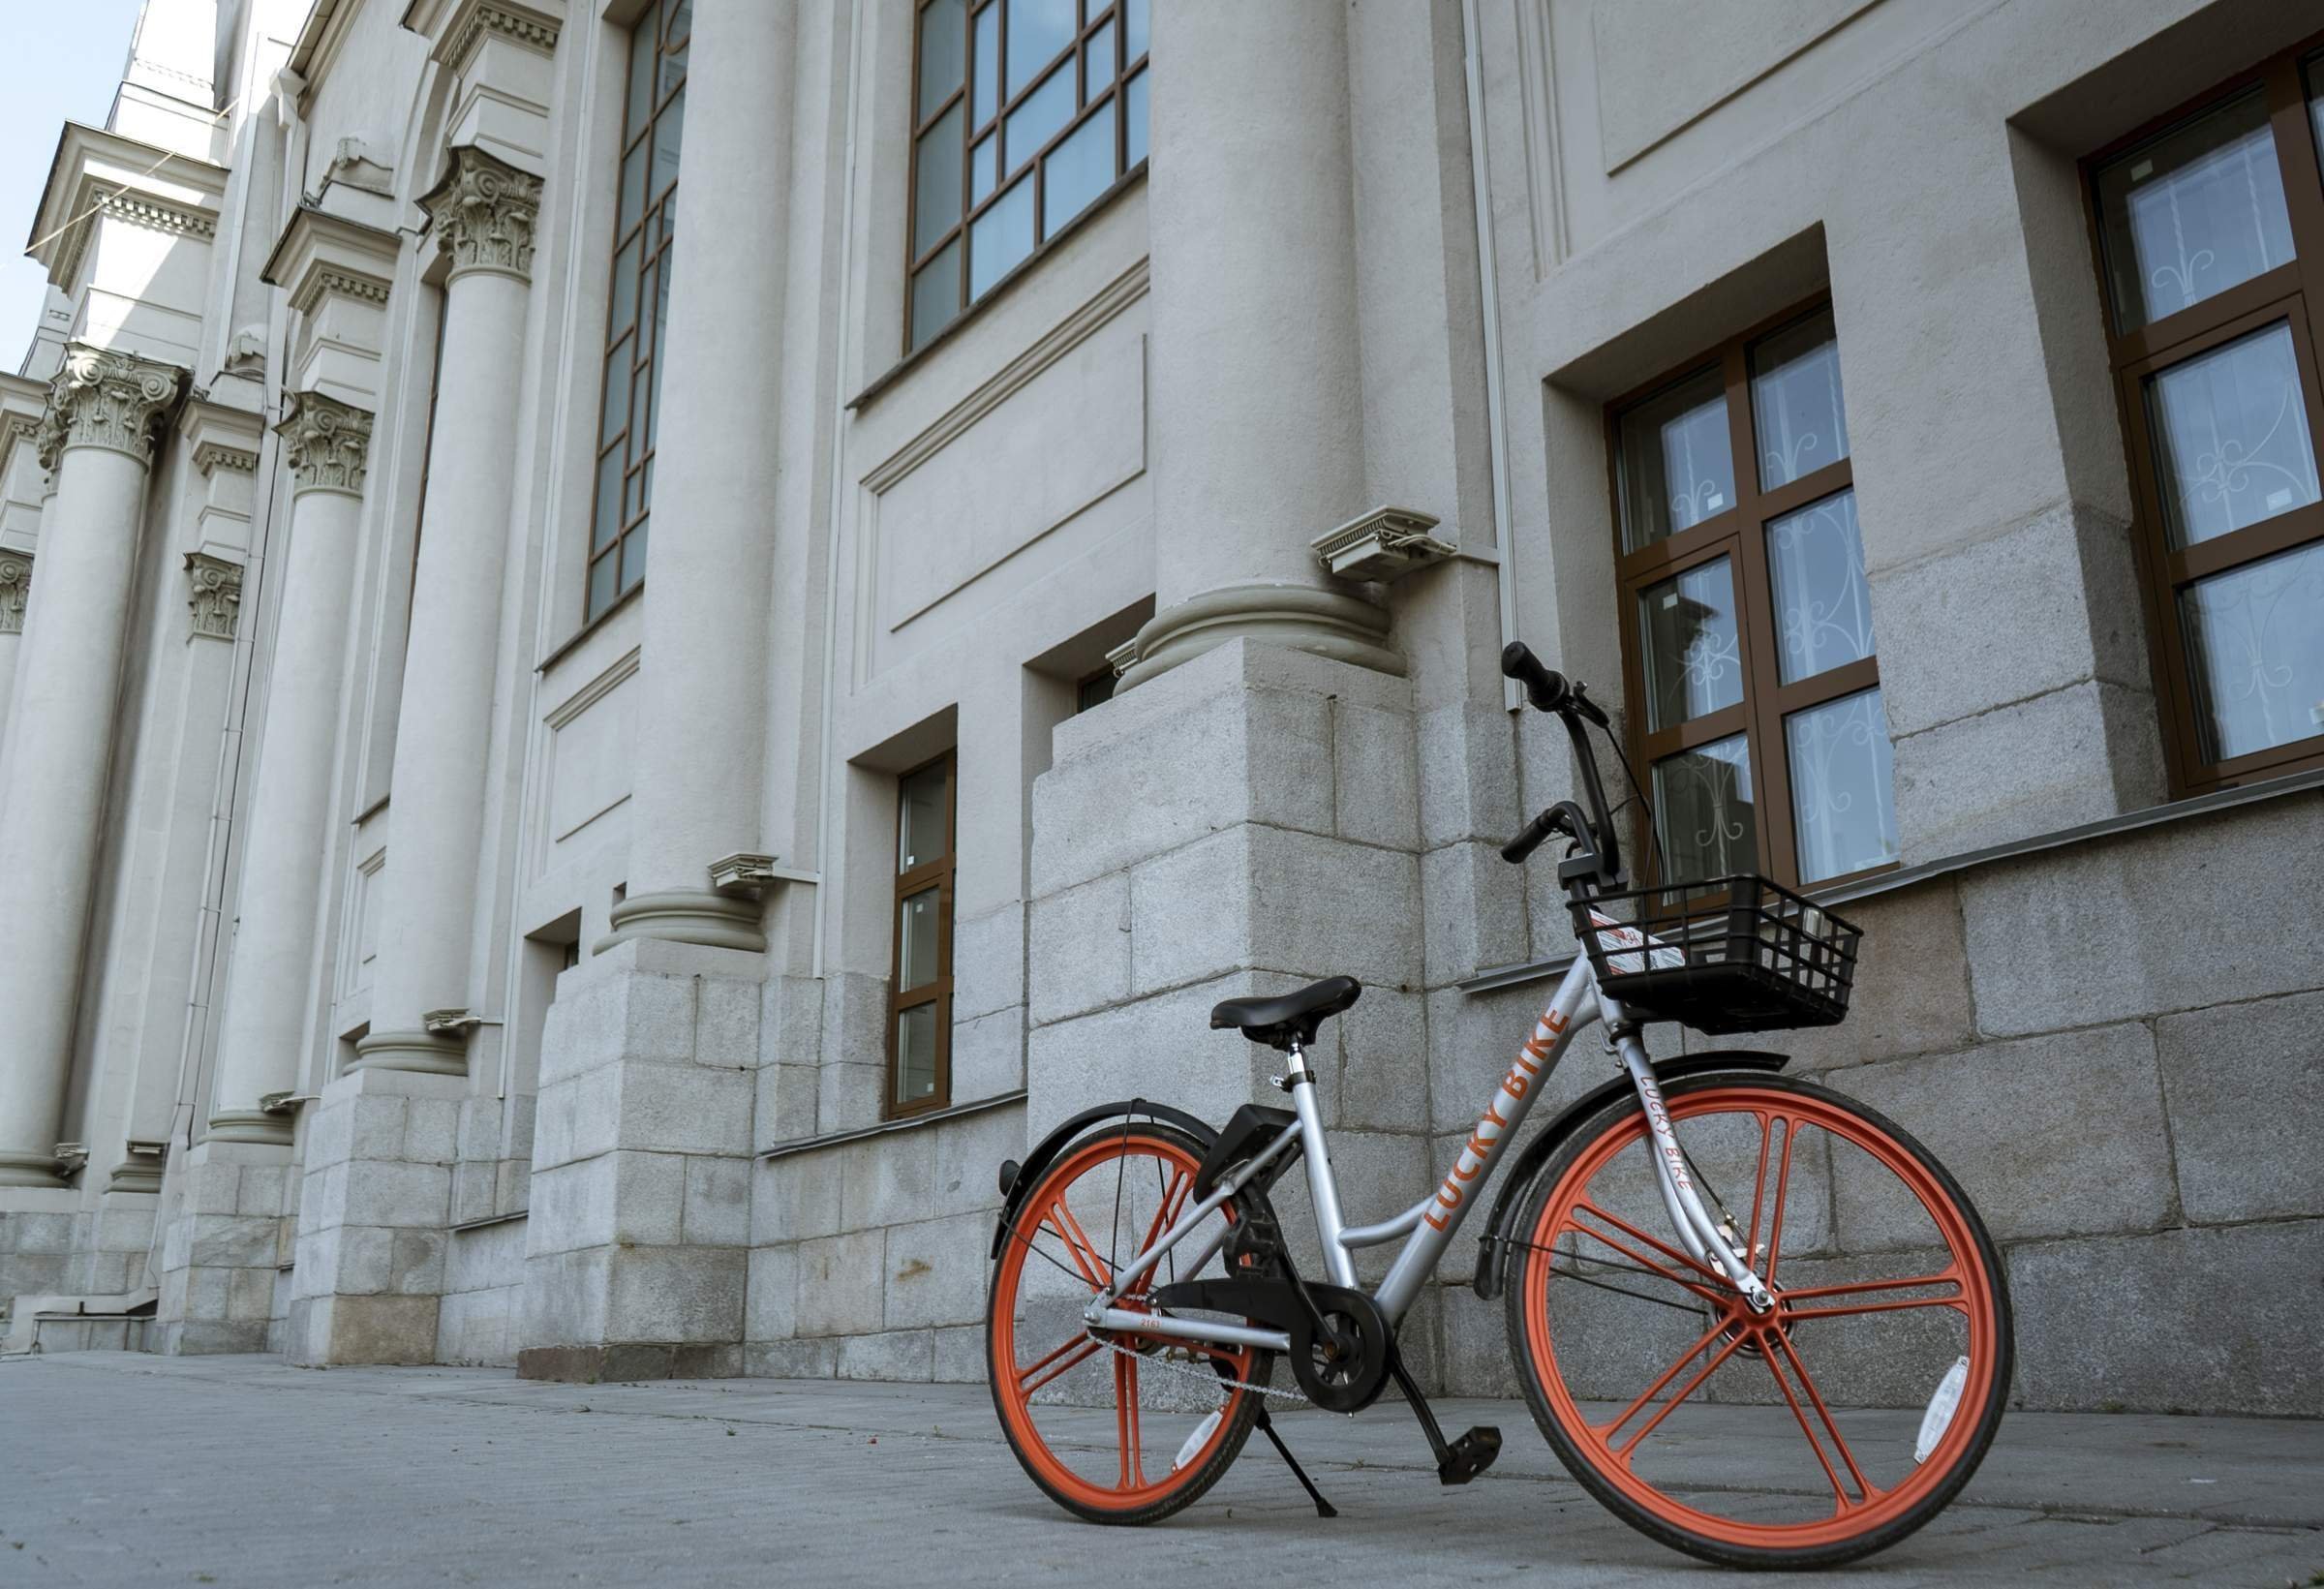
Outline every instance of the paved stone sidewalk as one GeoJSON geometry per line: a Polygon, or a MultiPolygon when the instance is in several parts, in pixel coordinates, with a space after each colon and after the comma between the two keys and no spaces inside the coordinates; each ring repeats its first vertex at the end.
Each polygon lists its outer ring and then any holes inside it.
{"type": "MultiPolygon", "coordinates": [[[[1081,1584],[1122,1581],[1125,1552],[1143,1585],[1530,1583],[1585,1585],[1710,1581],[1712,1574],[1614,1521],[1563,1476],[1518,1404],[1442,1403],[1446,1423],[1499,1422],[1511,1443],[1496,1470],[1466,1489],[1440,1489],[1411,1420],[1384,1406],[1351,1421],[1303,1413],[1283,1422],[1343,1516],[1320,1521],[1260,1442],[1201,1506],[1138,1535],[1074,1523],[1032,1489],[1001,1444],[982,1388],[732,1380],[621,1386],[543,1385],[482,1369],[290,1370],[269,1358],[162,1359],[117,1353],[0,1360],[0,1585],[307,1585],[1081,1584]]],[[[2014,1414],[1965,1500],[1924,1532],[1862,1570],[1798,1581],[1896,1585],[1990,1583],[2278,1585],[2324,1580],[2324,1426],[2293,1421],[2014,1414]]]]}

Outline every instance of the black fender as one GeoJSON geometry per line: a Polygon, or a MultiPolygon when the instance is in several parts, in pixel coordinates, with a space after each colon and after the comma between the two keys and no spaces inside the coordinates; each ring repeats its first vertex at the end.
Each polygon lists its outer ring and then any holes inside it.
{"type": "Polygon", "coordinates": [[[1052,1161],[1091,1125],[1101,1120],[1142,1115],[1185,1129],[1208,1149],[1217,1142],[1217,1129],[1182,1110],[1139,1099],[1098,1105],[1079,1113],[1058,1125],[1030,1148],[1023,1162],[1005,1161],[999,1168],[998,1184],[1004,1198],[989,1256],[996,1261],[1022,1203],[1028,1190],[1052,1161]]]}
{"type": "MultiPolygon", "coordinates": [[[[1503,1181],[1479,1243],[1479,1258],[1472,1287],[1481,1299],[1491,1301],[1501,1292],[1511,1232],[1507,1227],[1518,1216],[1518,1204],[1550,1157],[1580,1126],[1615,1098],[1636,1095],[1631,1080],[1626,1073],[1587,1092],[1551,1120],[1524,1148],[1503,1181]]],[[[1719,1050],[1651,1062],[1658,1081],[1670,1081],[1706,1073],[1742,1070],[1780,1071],[1788,1065],[1789,1055],[1757,1050],[1719,1050]]]]}

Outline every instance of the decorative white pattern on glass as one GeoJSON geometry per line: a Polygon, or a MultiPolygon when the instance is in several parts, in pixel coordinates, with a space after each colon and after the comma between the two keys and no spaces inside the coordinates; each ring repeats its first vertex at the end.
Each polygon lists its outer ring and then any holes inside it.
{"type": "Polygon", "coordinates": [[[1667,883],[1699,881],[1757,869],[1756,817],[1750,757],[1745,735],[1738,734],[1656,762],[1652,775],[1656,821],[1667,883]]]}
{"type": "Polygon", "coordinates": [[[2324,543],[2288,551],[2201,582],[2183,593],[2181,600],[2206,760],[2218,762],[2324,733],[2324,543]]]}
{"type": "Polygon", "coordinates": [[[1892,787],[1892,752],[1881,689],[1876,688],[1797,713],[1785,720],[1794,813],[1800,881],[1806,884],[1888,864],[1900,854],[1892,787]]]}
{"type": "Polygon", "coordinates": [[[1733,705],[1744,697],[1740,644],[1729,560],[1722,557],[1648,588],[1639,594],[1639,617],[1649,730],[1663,730],[1733,705]]]}
{"type": "Polygon", "coordinates": [[[1789,684],[1874,655],[1874,638],[1862,546],[1852,487],[1770,523],[1766,530],[1768,562],[1779,637],[1779,661],[1782,683],[1789,684]]]}
{"type": "Polygon", "coordinates": [[[1724,386],[1716,368],[1697,373],[1623,414],[1619,429],[1621,502],[1625,551],[1635,552],[1733,507],[1735,500],[1734,474],[1724,386]]]}
{"type": "Polygon", "coordinates": [[[1763,339],[1752,350],[1752,394],[1761,485],[1768,491],[1846,458],[1850,451],[1832,314],[1829,308],[1763,339]]]}
{"type": "Polygon", "coordinates": [[[2292,260],[2293,246],[2275,144],[2262,91],[2255,88],[2110,163],[2099,174],[2096,184],[2108,269],[2119,327],[2129,332],[2292,260]]]}
{"type": "Polygon", "coordinates": [[[2181,548],[2239,530],[2318,501],[2318,478],[2293,339],[2287,325],[2279,322],[2177,365],[2149,380],[2148,389],[2166,526],[2173,546],[2181,548]]]}

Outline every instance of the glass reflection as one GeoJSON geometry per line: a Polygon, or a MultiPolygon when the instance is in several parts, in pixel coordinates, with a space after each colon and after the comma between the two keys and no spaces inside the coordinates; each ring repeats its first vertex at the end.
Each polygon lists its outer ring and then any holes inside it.
{"type": "Polygon", "coordinates": [[[2279,322],[2165,370],[2147,382],[2167,531],[2173,547],[2183,547],[2221,535],[2318,501],[2318,480],[2295,348],[2288,325],[2279,322]]]}
{"type": "Polygon", "coordinates": [[[2324,733],[2324,543],[2288,551],[2194,585],[2181,598],[2206,760],[2215,763],[2324,733]]]}
{"type": "Polygon", "coordinates": [[[2120,330],[2129,332],[2292,260],[2293,249],[2277,153],[2262,91],[2256,88],[2115,160],[2098,173],[2096,188],[2108,274],[2120,330]]]}
{"type": "Polygon", "coordinates": [[[1778,652],[1781,679],[1786,685],[1874,655],[1874,639],[1861,539],[1852,488],[1771,522],[1767,528],[1767,557],[1779,637],[1778,652]]]}
{"type": "Polygon", "coordinates": [[[899,874],[940,858],[947,852],[949,840],[946,816],[946,767],[940,762],[903,779],[901,791],[899,874]]]}
{"type": "Polygon", "coordinates": [[[1735,499],[1733,466],[1723,382],[1716,368],[1697,373],[1626,413],[1619,421],[1620,493],[1625,551],[1636,551],[1730,508],[1735,499]]]}
{"type": "Polygon", "coordinates": [[[1832,313],[1827,309],[1762,340],[1752,351],[1752,396],[1761,487],[1771,490],[1850,455],[1832,313]]]}
{"type": "Polygon", "coordinates": [[[1757,870],[1756,818],[1750,758],[1745,736],[1738,734],[1656,762],[1652,775],[1656,822],[1666,883],[1699,881],[1757,870]]]}
{"type": "Polygon", "coordinates": [[[1638,597],[1649,729],[1658,731],[1733,705],[1743,698],[1739,637],[1729,560],[1722,557],[1645,589],[1638,597]]]}
{"type": "Polygon", "coordinates": [[[900,904],[899,936],[898,991],[902,993],[921,988],[935,980],[938,970],[939,890],[932,887],[910,896],[900,904]]]}
{"type": "Polygon", "coordinates": [[[1791,715],[1785,723],[1793,802],[1800,880],[1806,884],[1892,863],[1900,854],[1892,786],[1892,753],[1881,693],[1877,688],[1791,715]]]}
{"type": "Polygon", "coordinates": [[[930,1002],[901,1012],[897,1019],[897,1104],[907,1104],[933,1096],[936,1086],[935,1047],[937,1005],[930,1002]]]}

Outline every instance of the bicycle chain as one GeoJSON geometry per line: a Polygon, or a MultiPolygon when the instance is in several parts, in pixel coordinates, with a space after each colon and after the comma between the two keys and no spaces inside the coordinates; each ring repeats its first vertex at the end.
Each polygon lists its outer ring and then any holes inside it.
{"type": "Polygon", "coordinates": [[[1164,1356],[1153,1357],[1105,1338],[1092,1330],[1087,1333],[1090,1340],[1114,1353],[1167,1371],[1193,1378],[1215,1389],[1230,1392],[1237,1390],[1249,1390],[1260,1394],[1301,1403],[1310,1402],[1304,1391],[1285,1390],[1245,1381],[1223,1380],[1213,1371],[1170,1361],[1166,1356],[1173,1348],[1163,1347],[1164,1356]]]}

